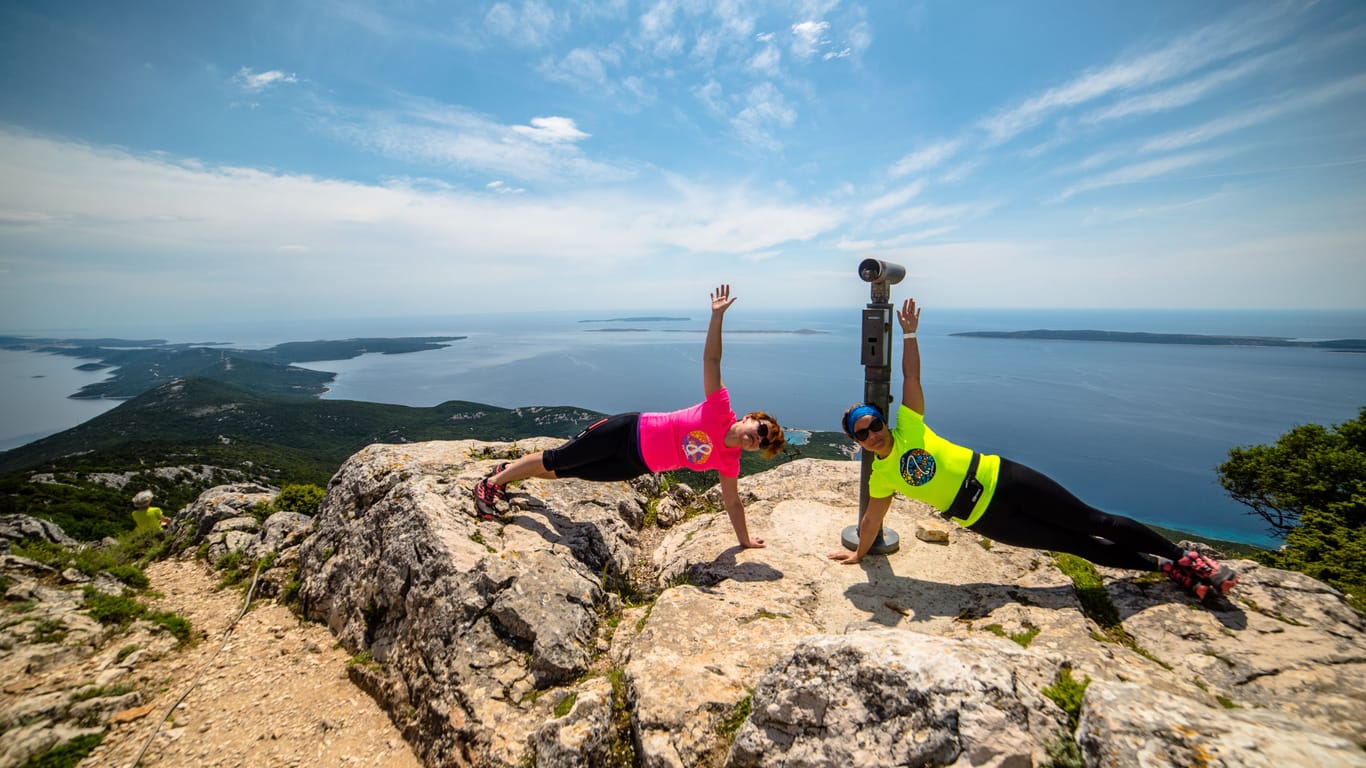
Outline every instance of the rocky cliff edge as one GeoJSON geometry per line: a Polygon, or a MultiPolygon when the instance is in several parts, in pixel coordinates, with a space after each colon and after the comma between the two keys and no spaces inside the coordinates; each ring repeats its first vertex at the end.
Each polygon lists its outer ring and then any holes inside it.
{"type": "Polygon", "coordinates": [[[1335,590],[1304,576],[1238,560],[1242,581],[1229,602],[1203,607],[1171,583],[1147,574],[1099,569],[1099,587],[1074,583],[1049,554],[990,543],[903,498],[894,502],[886,524],[901,535],[901,551],[848,567],[825,558],[856,518],[858,463],[801,460],[740,480],[751,530],[769,546],[741,551],[717,499],[647,478],[631,484],[528,480],[513,488],[506,520],[477,519],[468,489],[502,458],[558,443],[545,439],[506,444],[469,441],[369,446],[341,467],[299,555],[302,605],[308,617],[325,623],[348,651],[370,661],[351,666],[352,679],[381,703],[420,757],[431,766],[600,766],[1049,765],[1366,765],[1366,622],[1335,590]],[[1079,709],[1064,706],[1088,679],[1079,709]]]}

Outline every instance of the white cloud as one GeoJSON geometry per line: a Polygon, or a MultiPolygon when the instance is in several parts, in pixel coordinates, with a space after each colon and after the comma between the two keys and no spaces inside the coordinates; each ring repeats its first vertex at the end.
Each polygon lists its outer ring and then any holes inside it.
{"type": "Polygon", "coordinates": [[[562,117],[535,117],[530,122],[530,126],[512,126],[511,130],[538,143],[549,144],[580,141],[591,136],[579,130],[573,119],[562,117]]]}
{"type": "Polygon", "coordinates": [[[588,136],[571,119],[562,117],[537,117],[528,125],[505,125],[468,110],[427,102],[411,102],[397,112],[367,113],[327,124],[327,129],[349,142],[387,157],[427,167],[457,169],[494,177],[510,177],[525,182],[552,184],[568,181],[619,181],[632,177],[636,171],[587,158],[577,144],[588,136]]]}
{"type": "Polygon", "coordinates": [[[247,67],[241,67],[234,76],[233,80],[246,91],[253,93],[259,93],[278,84],[294,84],[298,82],[297,76],[291,73],[285,73],[278,70],[274,70],[258,73],[247,67]]]}
{"type": "Polygon", "coordinates": [[[792,34],[791,50],[794,56],[800,59],[810,58],[816,55],[819,49],[828,45],[830,41],[824,37],[830,26],[826,21],[805,21],[792,26],[791,30],[792,34]]]}
{"type": "MultiPolygon", "coordinates": [[[[30,262],[10,264],[11,274],[0,288],[0,306],[25,318],[61,317],[64,323],[118,316],[123,300],[154,300],[166,322],[196,317],[205,305],[224,305],[246,315],[288,307],[323,316],[353,313],[357,307],[402,307],[403,312],[450,312],[454,295],[462,312],[500,307],[507,275],[500,265],[513,258],[526,267],[523,290],[553,306],[575,307],[613,301],[613,277],[632,264],[662,274],[722,256],[761,260],[831,232],[846,219],[842,209],[787,202],[774,190],[705,186],[674,177],[653,194],[636,189],[613,192],[574,187],[555,197],[487,194],[508,187],[503,178],[475,192],[400,181],[379,185],[206,164],[0,132],[0,210],[30,212],[18,218],[47,220],[45,227],[0,227],[0,252],[33,254],[30,262]]],[[[725,263],[737,282],[744,273],[731,260],[725,263]]]]}

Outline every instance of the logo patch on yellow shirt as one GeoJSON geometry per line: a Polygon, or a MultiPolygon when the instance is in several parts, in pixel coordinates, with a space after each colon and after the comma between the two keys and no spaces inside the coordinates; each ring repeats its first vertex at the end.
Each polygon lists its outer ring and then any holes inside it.
{"type": "Polygon", "coordinates": [[[934,457],[927,451],[921,448],[916,448],[902,455],[900,463],[900,469],[903,479],[912,486],[921,486],[931,481],[935,474],[937,466],[934,457]]]}

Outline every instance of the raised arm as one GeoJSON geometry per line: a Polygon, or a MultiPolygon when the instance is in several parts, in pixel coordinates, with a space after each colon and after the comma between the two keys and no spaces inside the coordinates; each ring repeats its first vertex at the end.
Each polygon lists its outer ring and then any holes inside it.
{"type": "Polygon", "coordinates": [[[736,299],[730,297],[729,285],[723,284],[710,294],[712,311],[704,348],[703,358],[704,396],[709,396],[723,387],[720,368],[722,353],[722,325],[724,313],[736,299]]]}
{"type": "Polygon", "coordinates": [[[918,327],[920,311],[912,297],[904,300],[903,307],[896,314],[903,333],[902,365],[903,381],[902,403],[917,413],[923,415],[925,411],[924,394],[921,382],[921,365],[918,341],[914,336],[918,327]]]}

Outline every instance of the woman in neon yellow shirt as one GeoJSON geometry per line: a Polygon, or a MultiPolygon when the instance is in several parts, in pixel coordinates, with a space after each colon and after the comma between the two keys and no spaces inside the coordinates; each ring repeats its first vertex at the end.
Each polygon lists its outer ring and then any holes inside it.
{"type": "Polygon", "coordinates": [[[145,490],[136,494],[132,501],[134,509],[132,515],[138,532],[151,531],[162,531],[163,525],[170,522],[170,518],[166,517],[159,507],[150,506],[153,496],[150,490],[145,490]]]}
{"type": "Polygon", "coordinates": [[[924,421],[925,406],[917,335],[919,311],[913,299],[907,299],[897,314],[904,338],[902,359],[903,391],[895,429],[888,430],[885,416],[874,404],[859,404],[846,411],[842,423],[845,432],[865,450],[876,454],[868,483],[869,503],[861,521],[858,550],[832,553],[829,558],[851,564],[859,562],[875,542],[895,491],[926,503],[960,525],[990,539],[1015,546],[1069,553],[1107,567],[1162,572],[1201,598],[1228,592],[1237,582],[1236,572],[1195,551],[1187,552],[1143,524],[1087,505],[1052,479],[1028,467],[997,455],[981,454],[940,437],[924,421]]]}

